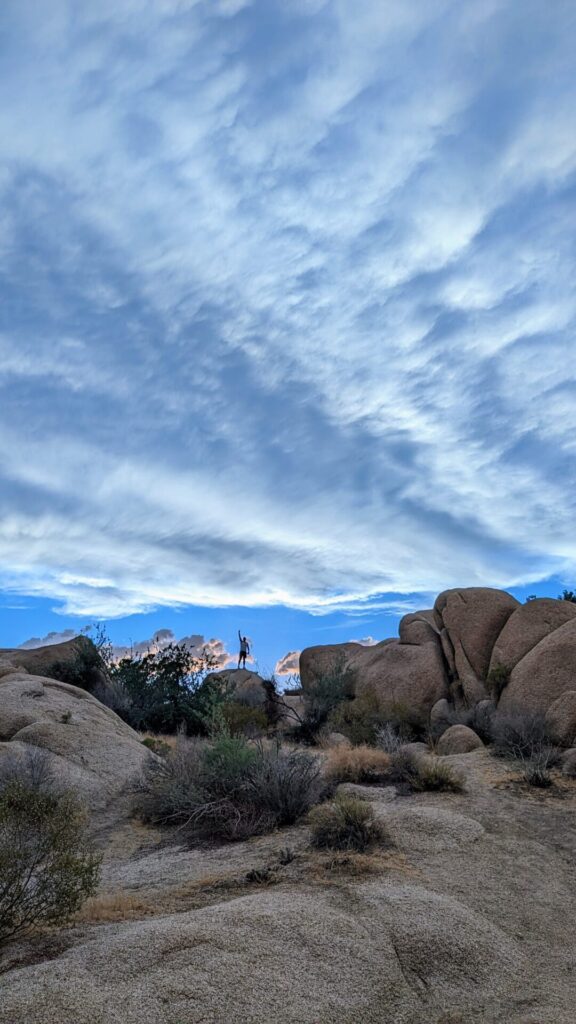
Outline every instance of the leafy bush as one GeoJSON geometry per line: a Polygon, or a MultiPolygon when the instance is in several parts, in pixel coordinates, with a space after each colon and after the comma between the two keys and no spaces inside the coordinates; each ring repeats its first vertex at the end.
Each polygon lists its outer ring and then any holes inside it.
{"type": "Polygon", "coordinates": [[[17,762],[3,768],[0,784],[0,943],[16,937],[38,924],[55,925],[65,923],[79,908],[85,899],[97,890],[100,860],[88,847],[85,836],[86,814],[72,792],[53,789],[53,778],[45,760],[32,758],[21,763],[19,778],[17,762]]]}
{"type": "Polygon", "coordinates": [[[366,745],[354,747],[334,747],[329,750],[325,763],[324,772],[327,779],[333,782],[367,783],[381,781],[387,774],[390,764],[390,756],[383,751],[366,745]]]}
{"type": "Polygon", "coordinates": [[[412,792],[435,791],[462,792],[464,787],[462,778],[447,764],[443,761],[416,754],[409,750],[401,749],[391,756],[390,771],[389,776],[391,780],[408,786],[412,792]]]}
{"type": "Polygon", "coordinates": [[[355,673],[347,666],[344,657],[336,657],[332,664],[307,685],[305,692],[305,713],[304,724],[307,731],[314,735],[320,730],[336,707],[342,703],[351,700],[354,693],[355,673]]]}
{"type": "Polygon", "coordinates": [[[486,680],[486,684],[488,691],[495,701],[498,701],[504,689],[509,683],[511,671],[508,666],[501,664],[497,664],[489,673],[486,680]]]}
{"type": "Polygon", "coordinates": [[[559,599],[573,603],[576,603],[576,591],[570,590],[565,588],[560,596],[559,594],[559,599]]]}
{"type": "Polygon", "coordinates": [[[295,821],[309,810],[322,794],[319,765],[315,756],[302,751],[286,751],[277,744],[272,746],[252,745],[240,737],[224,736],[210,743],[180,739],[174,752],[162,763],[150,763],[146,768],[144,789],[140,802],[140,808],[144,818],[166,825],[178,825],[189,837],[220,838],[230,840],[245,838],[295,821]]]}
{"type": "Polygon", "coordinates": [[[99,699],[110,706],[136,729],[162,733],[174,733],[183,727],[190,734],[204,735],[208,733],[217,710],[229,697],[216,680],[205,677],[214,666],[211,658],[191,650],[184,644],[170,644],[159,651],[125,657],[109,668],[112,685],[110,699],[106,688],[99,695],[99,699]]]}
{"type": "Polygon", "coordinates": [[[329,714],[328,723],[331,730],[342,733],[354,744],[374,744],[378,727],[382,724],[383,718],[377,697],[373,690],[369,689],[352,700],[341,703],[329,714]]]}
{"type": "Polygon", "coordinates": [[[384,828],[375,817],[373,809],[369,803],[356,797],[338,793],[334,801],[314,808],[308,817],[312,835],[312,844],[315,848],[363,852],[377,844],[383,843],[386,838],[384,828]]]}

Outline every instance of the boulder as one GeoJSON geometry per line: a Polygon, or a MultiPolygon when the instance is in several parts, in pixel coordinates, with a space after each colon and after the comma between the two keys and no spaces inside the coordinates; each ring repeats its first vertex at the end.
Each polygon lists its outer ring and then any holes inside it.
{"type": "Polygon", "coordinates": [[[84,690],[49,678],[20,673],[4,676],[0,682],[0,757],[24,753],[27,747],[41,747],[55,755],[58,777],[77,788],[91,808],[104,807],[113,800],[139,776],[144,762],[150,755],[135,732],[116,715],[84,690]]]}
{"type": "Polygon", "coordinates": [[[533,713],[545,714],[553,703],[565,693],[576,689],[576,619],[572,618],[543,638],[514,668],[508,684],[503,692],[498,705],[498,710],[504,712],[523,709],[533,713]]]}
{"type": "Polygon", "coordinates": [[[489,668],[494,644],[509,618],[519,606],[519,602],[508,593],[490,588],[464,588],[445,591],[438,596],[434,606],[435,623],[439,631],[446,630],[454,653],[454,671],[467,703],[474,703],[488,696],[484,684],[489,668]]]}
{"type": "Polygon", "coordinates": [[[0,678],[17,670],[41,677],[55,678],[91,692],[106,688],[109,684],[108,673],[96,647],[90,639],[85,636],[79,636],[65,642],[31,649],[9,648],[0,650],[0,678]]]}
{"type": "Polygon", "coordinates": [[[453,725],[444,732],[438,741],[436,749],[440,756],[469,753],[484,746],[483,742],[474,731],[467,726],[463,725],[453,725]]]}
{"type": "Polygon", "coordinates": [[[438,633],[435,623],[433,609],[407,614],[401,620],[399,626],[399,636],[402,643],[418,644],[435,641],[438,633]]]}
{"type": "Polygon", "coordinates": [[[453,711],[453,707],[446,698],[442,698],[433,705],[430,714],[430,725],[432,730],[441,728],[450,724],[450,719],[453,711]]]}
{"type": "Polygon", "coordinates": [[[420,643],[407,643],[392,639],[370,646],[351,643],[303,649],[300,658],[300,675],[305,696],[323,674],[326,678],[331,673],[348,672],[355,696],[359,697],[369,693],[375,694],[379,708],[383,713],[399,711],[399,707],[427,719],[432,706],[448,692],[445,664],[438,636],[434,633],[431,641],[420,643]]]}
{"type": "Polygon", "coordinates": [[[549,706],[546,716],[546,721],[553,739],[560,745],[571,748],[576,741],[576,689],[565,692],[549,706]]]}
{"type": "Polygon", "coordinates": [[[569,777],[576,778],[576,748],[570,748],[563,753],[561,760],[562,772],[569,777]]]}
{"type": "Polygon", "coordinates": [[[267,698],[264,679],[256,672],[244,669],[231,669],[208,674],[205,680],[214,682],[225,691],[231,693],[232,699],[249,706],[256,707],[265,704],[267,698]]]}
{"type": "Polygon", "coordinates": [[[508,619],[494,645],[490,663],[490,671],[500,664],[511,670],[548,635],[566,623],[576,618],[576,604],[567,601],[544,598],[532,600],[518,607],[508,619]]]}

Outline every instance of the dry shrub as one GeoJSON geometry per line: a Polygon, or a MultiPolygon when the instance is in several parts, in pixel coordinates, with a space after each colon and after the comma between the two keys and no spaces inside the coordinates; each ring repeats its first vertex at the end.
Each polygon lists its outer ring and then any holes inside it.
{"type": "Polygon", "coordinates": [[[381,781],[385,778],[390,765],[390,756],[383,751],[366,745],[354,747],[348,747],[340,746],[331,748],[327,754],[324,771],[326,777],[329,781],[337,783],[341,782],[366,783],[381,781]]]}
{"type": "Polygon", "coordinates": [[[247,702],[232,701],[223,703],[222,710],[223,718],[230,733],[234,736],[244,736],[253,737],[260,736],[266,732],[269,726],[268,717],[262,706],[256,706],[247,702]]]}
{"type": "Polygon", "coordinates": [[[380,855],[352,851],[345,853],[323,855],[314,866],[324,874],[341,875],[349,877],[363,877],[381,873],[386,867],[380,855]]]}
{"type": "Polygon", "coordinates": [[[162,762],[152,761],[146,767],[143,791],[140,797],[139,809],[144,819],[163,825],[177,825],[188,838],[200,837],[238,840],[292,823],[305,814],[323,793],[318,757],[304,751],[287,750],[278,745],[250,744],[241,737],[223,736],[210,743],[180,739],[174,752],[162,762]]]}
{"type": "Polygon", "coordinates": [[[416,754],[408,750],[402,749],[391,756],[390,777],[393,781],[409,786],[410,790],[417,792],[431,791],[462,792],[464,788],[462,777],[443,761],[416,754]]]}
{"type": "Polygon", "coordinates": [[[96,895],[87,900],[83,907],[74,918],[75,923],[104,923],[135,919],[139,919],[154,912],[153,904],[149,901],[130,893],[119,893],[96,895]]]}
{"type": "Polygon", "coordinates": [[[336,850],[364,852],[378,844],[384,843],[387,837],[382,824],[376,819],[372,806],[367,802],[356,797],[338,793],[334,801],[314,808],[308,817],[312,835],[312,844],[315,848],[336,850]]]}
{"type": "Polygon", "coordinates": [[[495,715],[492,726],[494,743],[493,752],[497,757],[511,758],[520,763],[525,780],[530,785],[541,788],[548,788],[552,783],[550,769],[556,766],[560,759],[560,752],[553,742],[544,716],[519,709],[508,713],[495,715]]]}

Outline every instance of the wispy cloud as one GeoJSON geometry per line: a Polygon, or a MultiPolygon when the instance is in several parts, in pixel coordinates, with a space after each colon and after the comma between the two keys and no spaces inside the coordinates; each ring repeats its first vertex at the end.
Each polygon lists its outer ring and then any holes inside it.
{"type": "Polygon", "coordinates": [[[72,614],[109,617],[166,605],[274,604],[351,612],[386,604],[386,593],[413,595],[464,583],[509,586],[576,569],[574,439],[576,408],[572,361],[576,300],[573,289],[576,149],[571,101],[576,33],[571,3],[502,0],[462,5],[454,0],[363,5],[329,0],[220,0],[105,1],[96,5],[54,0],[44,14],[32,0],[6,0],[2,10],[4,104],[0,114],[2,145],[0,244],[0,585],[7,591],[54,597],[72,614]]]}

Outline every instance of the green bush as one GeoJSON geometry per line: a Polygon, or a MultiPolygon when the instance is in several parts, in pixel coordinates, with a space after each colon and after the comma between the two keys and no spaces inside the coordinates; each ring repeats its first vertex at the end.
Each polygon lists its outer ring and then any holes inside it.
{"type": "Polygon", "coordinates": [[[331,731],[343,733],[354,745],[374,745],[377,732],[383,721],[383,717],[376,694],[370,689],[353,699],[339,704],[331,713],[328,720],[328,724],[331,731]]]}
{"type": "Polygon", "coordinates": [[[20,781],[13,777],[0,783],[0,943],[16,937],[36,925],[56,925],[65,923],[80,907],[84,900],[95,892],[98,884],[100,859],[89,849],[85,838],[86,816],[76,797],[70,791],[51,792],[44,779],[37,785],[25,771],[20,781]]]}
{"type": "Polygon", "coordinates": [[[188,838],[217,838],[229,840],[241,839],[296,821],[323,795],[319,763],[313,755],[302,751],[286,751],[280,746],[251,745],[243,737],[223,736],[212,742],[179,739],[175,751],[163,762],[151,762],[146,768],[143,792],[140,799],[140,810],[145,819],[161,824],[178,826],[188,838]]]}
{"type": "Polygon", "coordinates": [[[316,807],[310,812],[309,821],[312,836],[311,840],[314,847],[324,849],[364,852],[377,844],[381,844],[387,839],[382,825],[375,817],[372,806],[366,801],[355,797],[339,793],[333,802],[316,807]]]}
{"type": "Polygon", "coordinates": [[[305,704],[304,728],[311,736],[316,735],[326,723],[333,712],[342,703],[353,699],[355,684],[355,673],[346,664],[344,657],[339,656],[321,673],[306,685],[304,696],[305,704]]]}
{"type": "Polygon", "coordinates": [[[165,757],[170,753],[171,749],[170,744],[158,737],[146,737],[141,741],[142,745],[146,747],[158,756],[165,757]]]}
{"type": "Polygon", "coordinates": [[[170,644],[159,651],[142,655],[127,656],[109,668],[112,686],[98,692],[99,699],[110,706],[134,728],[155,733],[174,733],[183,728],[191,735],[205,735],[209,732],[221,706],[229,697],[215,679],[206,678],[208,672],[214,667],[210,658],[191,650],[184,644],[170,644]]]}

